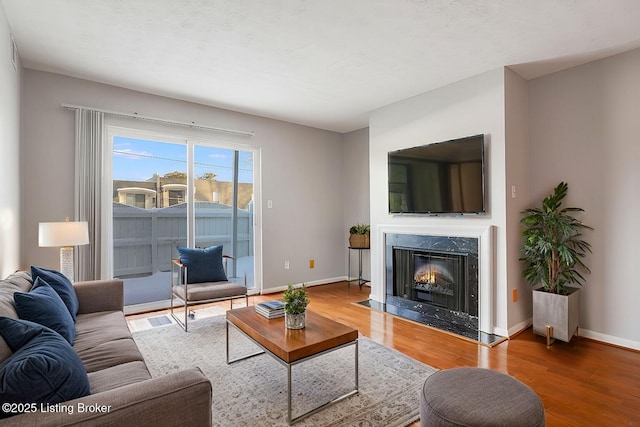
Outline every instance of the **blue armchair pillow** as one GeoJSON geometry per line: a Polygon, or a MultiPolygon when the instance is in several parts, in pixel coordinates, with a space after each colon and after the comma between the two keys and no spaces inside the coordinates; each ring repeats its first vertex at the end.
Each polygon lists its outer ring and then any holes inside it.
{"type": "Polygon", "coordinates": [[[39,277],[37,277],[30,293],[15,292],[14,295],[15,308],[18,315],[21,319],[31,321],[47,327],[57,332],[61,335],[72,345],[75,337],[75,325],[70,313],[61,298],[52,287],[39,277]]]}
{"type": "MultiPolygon", "coordinates": [[[[35,403],[39,406],[44,403],[55,404],[82,397],[90,394],[90,387],[86,371],[79,357],[69,343],[57,333],[48,328],[29,321],[0,317],[0,334],[14,353],[0,364],[0,394],[2,403],[35,403]]],[[[0,418],[5,418],[14,414],[0,410],[0,418]]]]}
{"type": "Polygon", "coordinates": [[[66,276],[57,271],[35,266],[31,266],[31,275],[34,282],[34,288],[36,279],[40,277],[56,291],[68,309],[74,322],[75,322],[79,307],[79,302],[72,284],[66,276]]]}
{"type": "Polygon", "coordinates": [[[180,262],[187,267],[187,283],[197,283],[223,281],[227,281],[227,277],[224,268],[222,260],[222,252],[223,248],[221,244],[220,246],[212,246],[205,249],[178,247],[180,262]]]}

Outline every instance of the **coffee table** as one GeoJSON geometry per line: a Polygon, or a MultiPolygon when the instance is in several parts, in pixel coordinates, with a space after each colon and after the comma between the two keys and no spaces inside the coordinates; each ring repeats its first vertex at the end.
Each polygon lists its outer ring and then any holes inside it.
{"type": "Polygon", "coordinates": [[[233,363],[266,353],[287,368],[287,396],[288,402],[287,423],[290,425],[350,396],[358,393],[358,334],[357,330],[307,310],[305,328],[298,330],[286,329],[283,317],[269,320],[256,312],[254,306],[226,311],[226,358],[227,364],[233,363]],[[298,364],[348,346],[354,346],[355,385],[354,389],[296,417],[292,417],[292,367],[298,364]],[[229,325],[233,326],[263,350],[231,360],[229,358],[229,325]]]}

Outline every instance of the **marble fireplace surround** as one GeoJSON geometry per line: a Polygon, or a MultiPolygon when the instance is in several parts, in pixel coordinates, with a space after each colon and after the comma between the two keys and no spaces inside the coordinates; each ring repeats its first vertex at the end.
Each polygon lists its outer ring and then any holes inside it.
{"type": "Polygon", "coordinates": [[[382,298],[380,302],[385,303],[387,285],[386,280],[386,259],[387,235],[410,235],[421,236],[478,238],[478,330],[492,335],[494,331],[493,310],[494,287],[493,280],[494,275],[493,268],[493,255],[494,251],[493,242],[494,226],[457,226],[453,225],[431,226],[414,226],[380,225],[376,229],[379,245],[381,247],[379,264],[383,271],[381,272],[384,279],[378,293],[382,298]]]}

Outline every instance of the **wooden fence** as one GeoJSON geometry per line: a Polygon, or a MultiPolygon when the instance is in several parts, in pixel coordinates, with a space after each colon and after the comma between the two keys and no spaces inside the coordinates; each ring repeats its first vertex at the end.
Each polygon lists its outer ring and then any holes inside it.
{"type": "MultiPolygon", "coordinates": [[[[187,245],[187,204],[180,204],[165,208],[142,209],[114,202],[113,209],[114,277],[123,278],[145,276],[158,271],[170,271],[170,260],[177,257],[177,247],[187,245]]],[[[231,256],[232,232],[232,207],[208,202],[197,202],[195,206],[195,234],[197,247],[206,247],[214,245],[223,245],[223,253],[231,256]]],[[[236,252],[236,257],[253,256],[253,212],[250,205],[249,210],[238,210],[238,234],[236,252]]]]}

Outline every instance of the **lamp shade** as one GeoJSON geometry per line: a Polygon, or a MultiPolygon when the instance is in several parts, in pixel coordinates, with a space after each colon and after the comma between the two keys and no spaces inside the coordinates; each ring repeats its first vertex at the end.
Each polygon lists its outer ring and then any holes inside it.
{"type": "Polygon", "coordinates": [[[39,223],[39,247],[63,247],[89,244],[88,225],[87,221],[73,222],[68,221],[64,222],[43,222],[39,223]]]}

